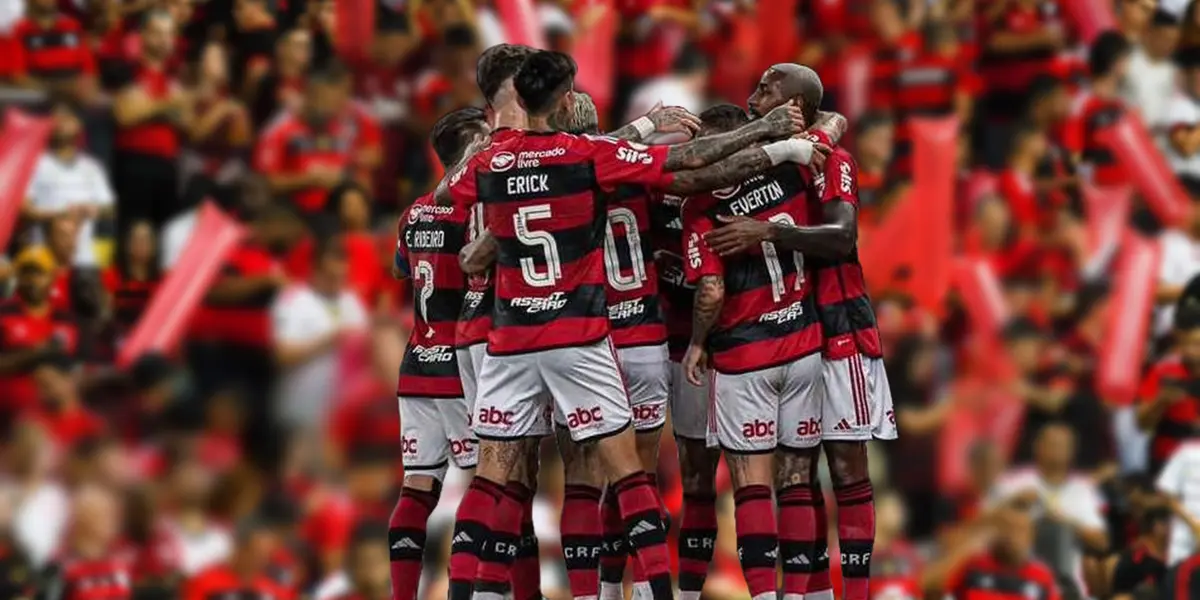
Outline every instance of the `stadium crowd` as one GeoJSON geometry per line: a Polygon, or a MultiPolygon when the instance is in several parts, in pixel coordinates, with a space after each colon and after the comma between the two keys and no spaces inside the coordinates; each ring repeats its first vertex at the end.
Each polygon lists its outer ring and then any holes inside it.
{"type": "MultiPolygon", "coordinates": [[[[0,4],[0,100],[52,119],[51,138],[33,171],[0,279],[0,598],[208,598],[245,591],[279,597],[383,599],[389,595],[386,531],[399,480],[400,439],[394,385],[408,330],[408,291],[388,275],[398,214],[443,175],[426,142],[434,120],[454,108],[483,105],[475,79],[475,58],[507,32],[492,2],[461,0],[386,1],[376,6],[376,35],[364,54],[339,57],[337,7],[332,0],[2,0],[0,4]],[[246,225],[247,234],[212,285],[176,353],[144,355],[126,369],[114,360],[162,280],[181,262],[207,199],[246,225]]],[[[1135,178],[1103,141],[1103,132],[1126,115],[1139,115],[1194,204],[1200,192],[1200,0],[1114,0],[1117,27],[1086,43],[1057,0],[795,1],[793,17],[764,32],[756,15],[768,2],[649,0],[617,3],[616,74],[607,124],[622,124],[660,102],[698,112],[719,99],[743,105],[763,68],[750,50],[768,36],[823,77],[827,107],[853,117],[846,143],[859,163],[864,244],[906,204],[923,199],[912,191],[914,118],[956,116],[961,124],[955,172],[953,256],[980,260],[996,274],[1006,319],[998,353],[981,352],[963,296],[951,293],[935,311],[914,302],[903,279],[872,289],[902,438],[871,448],[877,519],[872,590],[875,598],[981,598],[998,579],[1039,577],[1024,559],[1037,555],[1069,598],[1199,598],[1200,449],[1200,302],[1200,210],[1178,224],[1162,225],[1137,194],[1127,226],[1159,245],[1152,314],[1125,314],[1126,319],[1151,319],[1137,398],[1106,398],[1094,377],[1118,303],[1115,248],[1094,248],[1085,188],[1133,185],[1135,178]],[[951,451],[964,465],[956,478],[944,475],[951,451]],[[992,413],[1016,412],[1015,426],[1001,428],[992,413]],[[990,372],[996,353],[1009,358],[1004,375],[990,372]],[[964,445],[954,430],[978,433],[964,445]]],[[[545,444],[535,514],[546,597],[568,597],[556,532],[563,485],[557,452],[545,444]]],[[[730,494],[719,499],[719,535],[706,598],[748,598],[737,556],[730,494]]],[[[431,526],[423,598],[445,598],[449,526],[464,482],[451,474],[431,526]]],[[[565,50],[606,15],[588,3],[541,1],[536,13],[550,46],[565,50]]],[[[670,508],[682,502],[673,443],[665,435],[658,480],[670,508]]]]}

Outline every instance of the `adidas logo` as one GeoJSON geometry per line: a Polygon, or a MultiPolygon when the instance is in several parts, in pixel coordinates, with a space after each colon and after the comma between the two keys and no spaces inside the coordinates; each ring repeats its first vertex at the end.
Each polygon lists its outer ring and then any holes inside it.
{"type": "Polygon", "coordinates": [[[852,430],[851,426],[845,419],[841,419],[838,423],[834,428],[834,431],[838,431],[847,432],[852,430]]]}
{"type": "Polygon", "coordinates": [[[797,565],[806,566],[811,564],[811,562],[805,554],[801,554],[793,557],[787,560],[785,564],[792,565],[797,565]]]}
{"type": "Polygon", "coordinates": [[[769,551],[765,555],[765,557],[773,561],[777,559],[778,555],[778,551],[777,549],[769,551]]]}
{"type": "Polygon", "coordinates": [[[415,541],[408,537],[404,537],[390,546],[392,550],[400,550],[405,549],[418,550],[422,549],[415,541]]]}
{"type": "Polygon", "coordinates": [[[473,543],[473,540],[466,531],[461,531],[452,539],[452,544],[469,544],[473,543]]]}
{"type": "Polygon", "coordinates": [[[633,536],[640,535],[656,531],[658,526],[646,520],[639,521],[630,531],[628,535],[633,536]]]}

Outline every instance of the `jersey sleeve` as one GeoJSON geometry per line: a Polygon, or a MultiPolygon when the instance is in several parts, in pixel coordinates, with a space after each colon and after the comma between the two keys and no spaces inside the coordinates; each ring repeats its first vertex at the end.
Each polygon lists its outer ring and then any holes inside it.
{"type": "Polygon", "coordinates": [[[856,207],[859,206],[858,183],[858,170],[854,159],[845,151],[837,150],[828,157],[824,170],[824,179],[825,183],[821,199],[822,204],[835,201],[841,201],[846,202],[856,207]]]}
{"type": "Polygon", "coordinates": [[[703,238],[705,234],[713,229],[711,220],[703,212],[704,201],[699,198],[695,200],[688,199],[683,205],[682,212],[684,251],[684,269],[686,280],[691,284],[706,276],[724,276],[723,264],[719,256],[708,245],[703,238]]]}
{"type": "Polygon", "coordinates": [[[664,170],[670,146],[648,146],[605,136],[585,136],[580,138],[585,143],[584,151],[594,165],[597,182],[605,191],[612,191],[619,184],[635,184],[661,188],[670,184],[674,178],[673,173],[664,170]]]}
{"type": "Polygon", "coordinates": [[[401,274],[406,278],[411,278],[412,276],[408,260],[408,253],[406,245],[406,226],[411,209],[411,207],[402,214],[397,230],[397,236],[394,255],[394,260],[393,264],[396,272],[401,274]]]}

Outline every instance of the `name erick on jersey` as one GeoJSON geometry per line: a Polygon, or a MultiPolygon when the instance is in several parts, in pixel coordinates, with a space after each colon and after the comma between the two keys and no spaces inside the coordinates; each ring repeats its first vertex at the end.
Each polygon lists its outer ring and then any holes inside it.
{"type": "Polygon", "coordinates": [[[683,259],[683,225],[681,208],[684,200],[681,196],[663,194],[661,199],[650,202],[652,236],[654,247],[654,256],[659,276],[660,297],[667,329],[669,354],[672,360],[682,360],[690,340],[695,287],[687,281],[683,259]]]}
{"type": "Polygon", "coordinates": [[[668,338],[658,295],[658,275],[653,252],[649,190],[643,186],[621,184],[608,198],[607,221],[604,251],[607,281],[608,312],[612,328],[611,337],[614,345],[618,348],[663,344],[668,338]]]}
{"type": "Polygon", "coordinates": [[[493,132],[491,144],[471,158],[465,166],[451,177],[449,189],[455,203],[470,207],[477,201],[485,206],[485,223],[498,242],[493,320],[488,336],[488,352],[495,355],[524,353],[560,347],[583,346],[603,340],[610,332],[606,292],[605,245],[607,226],[606,201],[620,183],[656,187],[668,185],[673,176],[663,170],[668,148],[643,146],[601,136],[579,136],[558,132],[502,130],[493,132]]]}
{"type": "MultiPolygon", "coordinates": [[[[825,340],[824,353],[829,359],[842,359],[858,354],[873,358],[881,358],[883,353],[873,306],[867,292],[864,275],[856,247],[849,256],[836,260],[809,258],[809,267],[814,274],[816,302],[825,340]]],[[[845,149],[837,147],[826,161],[823,174],[813,183],[817,193],[811,196],[810,209],[810,222],[822,222],[824,203],[844,200],[858,208],[858,169],[855,160],[845,149]]]]}
{"type": "Polygon", "coordinates": [[[808,223],[808,197],[812,190],[811,177],[806,166],[783,164],[748,179],[740,185],[689,198],[683,208],[685,267],[688,282],[694,284],[703,276],[722,276],[725,284],[725,299],[720,315],[707,341],[714,369],[723,373],[750,372],[786,363],[821,350],[822,337],[809,279],[806,275],[803,258],[799,253],[776,250],[774,245],[764,241],[760,248],[742,255],[720,258],[703,240],[703,235],[719,226],[718,216],[747,216],[762,220],[799,224],[808,223]]]}
{"type": "Polygon", "coordinates": [[[458,255],[467,236],[467,212],[459,206],[438,206],[429,194],[418,199],[406,212],[400,222],[395,260],[396,266],[412,280],[414,315],[414,326],[402,361],[397,387],[397,396],[414,397],[452,398],[463,397],[463,392],[455,354],[456,326],[466,287],[465,278],[458,263],[458,255]]]}

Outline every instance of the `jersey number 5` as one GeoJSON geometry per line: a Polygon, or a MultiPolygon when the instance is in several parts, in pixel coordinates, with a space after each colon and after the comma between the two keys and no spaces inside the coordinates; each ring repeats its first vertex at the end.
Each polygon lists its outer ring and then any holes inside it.
{"type": "Polygon", "coordinates": [[[531,257],[520,258],[519,262],[524,280],[530,287],[553,287],[562,277],[562,266],[555,240],[549,231],[529,229],[529,221],[548,219],[552,216],[550,203],[520,207],[513,218],[516,238],[524,244],[541,248],[545,256],[545,272],[538,272],[535,259],[531,257]]]}

